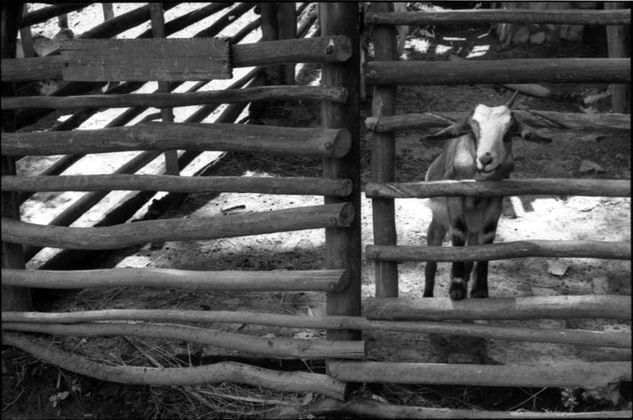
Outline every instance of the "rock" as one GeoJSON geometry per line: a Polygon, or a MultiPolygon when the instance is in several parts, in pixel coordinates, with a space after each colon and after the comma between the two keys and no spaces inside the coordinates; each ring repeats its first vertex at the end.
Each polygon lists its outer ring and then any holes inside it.
{"type": "Polygon", "coordinates": [[[588,160],[583,160],[579,168],[579,172],[583,173],[594,172],[606,172],[606,171],[603,167],[596,163],[592,161],[588,160]]]}
{"type": "Polygon", "coordinates": [[[558,277],[563,277],[570,265],[566,263],[559,260],[547,260],[548,268],[548,273],[558,277]]]}
{"type": "Polygon", "coordinates": [[[545,32],[543,32],[541,31],[531,35],[530,38],[530,43],[535,44],[543,44],[545,40],[546,36],[545,32]]]}
{"type": "Polygon", "coordinates": [[[592,285],[594,294],[609,294],[609,285],[608,278],[605,276],[601,277],[597,277],[592,280],[592,285]]]}
{"type": "Polygon", "coordinates": [[[531,287],[531,291],[534,297],[535,296],[557,296],[561,294],[555,290],[551,288],[539,287],[531,287]]]}
{"type": "Polygon", "coordinates": [[[512,43],[516,45],[524,43],[528,41],[530,37],[529,27],[525,26],[521,26],[514,34],[512,38],[512,43]]]}

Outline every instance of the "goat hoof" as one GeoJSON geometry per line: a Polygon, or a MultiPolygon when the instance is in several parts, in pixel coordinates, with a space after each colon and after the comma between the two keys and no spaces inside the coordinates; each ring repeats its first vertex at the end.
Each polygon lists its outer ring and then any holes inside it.
{"type": "Polygon", "coordinates": [[[470,297],[473,298],[487,298],[488,296],[488,291],[483,289],[474,289],[476,290],[471,290],[470,297]]]}
{"type": "Polygon", "coordinates": [[[453,300],[461,300],[466,298],[467,297],[467,293],[466,286],[464,283],[451,283],[451,285],[449,291],[450,298],[453,300]]]}

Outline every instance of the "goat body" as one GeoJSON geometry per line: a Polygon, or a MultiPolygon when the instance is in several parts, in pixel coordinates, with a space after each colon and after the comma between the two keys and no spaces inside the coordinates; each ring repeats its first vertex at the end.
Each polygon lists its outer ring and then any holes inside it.
{"type": "MultiPolygon", "coordinates": [[[[431,164],[426,174],[425,181],[473,179],[498,180],[508,178],[514,166],[511,150],[511,130],[514,126],[514,120],[508,106],[492,107],[478,105],[472,115],[458,126],[463,130],[469,126],[469,131],[449,140],[443,151],[431,164]]],[[[460,246],[493,243],[495,236],[498,222],[502,209],[502,196],[498,197],[445,197],[431,198],[429,206],[432,211],[432,219],[427,232],[427,242],[429,246],[441,246],[444,238],[449,233],[453,246],[460,246]]],[[[473,266],[473,262],[453,262],[451,269],[451,282],[449,294],[452,299],[458,300],[466,298],[467,285],[473,266]]],[[[487,276],[488,272],[488,261],[478,261],[475,265],[475,278],[471,290],[471,297],[483,298],[488,296],[487,276]]],[[[432,297],[434,286],[437,263],[429,260],[426,265],[424,297],[432,297]]]]}

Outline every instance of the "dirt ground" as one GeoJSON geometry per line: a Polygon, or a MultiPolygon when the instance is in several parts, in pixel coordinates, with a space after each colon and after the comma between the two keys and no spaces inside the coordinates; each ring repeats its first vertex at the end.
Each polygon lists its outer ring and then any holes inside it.
{"type": "MultiPolygon", "coordinates": [[[[3,417],[8,418],[159,418],[170,417],[253,418],[295,417],[310,418],[305,407],[321,398],[315,395],[287,394],[231,384],[179,388],[122,386],[88,379],[41,363],[19,351],[3,349],[3,417]],[[191,400],[195,394],[206,402],[191,400]]],[[[294,232],[205,241],[167,242],[160,248],[130,249],[94,263],[94,267],[145,267],[214,270],[322,269],[325,239],[322,229],[294,232]]],[[[495,364],[631,360],[630,350],[491,340],[465,341],[419,334],[393,333],[366,333],[368,359],[406,362],[474,362],[495,364]]],[[[495,242],[537,239],[631,241],[630,199],[565,196],[520,197],[525,213],[515,215],[507,198],[495,242]]],[[[382,387],[365,386],[355,391],[359,397],[376,396],[394,404],[509,410],[576,411],[631,408],[631,386],[595,391],[574,388],[534,389],[470,387],[407,387],[388,384],[382,387]]],[[[46,309],[51,311],[92,310],[111,308],[225,310],[290,314],[322,315],[326,309],[323,293],[266,293],[228,292],[201,293],[145,288],[89,289],[54,300],[46,309]]],[[[554,139],[551,144],[541,145],[515,139],[513,145],[516,167],[511,178],[533,178],[537,177],[631,179],[630,129],[602,132],[583,130],[538,130],[554,139]]],[[[570,258],[525,258],[490,262],[490,297],[605,294],[631,295],[631,261],[570,258]]],[[[55,342],[64,349],[107,363],[149,365],[151,359],[175,366],[180,359],[203,364],[218,356],[253,356],[195,344],[132,338],[56,338],[55,342]]],[[[497,86],[399,86],[397,113],[467,111],[479,103],[495,106],[506,101],[512,93],[497,86]]],[[[163,218],[204,217],[322,204],[322,197],[225,193],[190,195],[179,208],[170,210],[163,218]]],[[[495,52],[494,39],[485,27],[436,31],[434,40],[420,30],[409,35],[405,59],[418,59],[431,54],[421,46],[440,44],[443,36],[464,36],[473,45],[490,45],[484,59],[525,57],[602,56],[606,53],[593,44],[569,44],[562,47],[528,46],[495,52]]],[[[223,158],[223,163],[211,175],[278,176],[320,176],[321,160],[232,153],[223,158]]],[[[412,130],[396,133],[397,181],[423,180],[426,169],[441,149],[443,143],[424,140],[425,131],[412,130]]],[[[430,213],[423,199],[396,200],[398,245],[424,245],[430,213]]],[[[303,127],[319,126],[319,103],[271,105],[254,123],[303,127]]],[[[22,209],[23,220],[46,224],[82,193],[44,193],[27,202],[22,209]]],[[[536,328],[573,328],[630,332],[630,323],[600,320],[490,321],[494,325],[530,326],[536,328]]],[[[254,335],[311,338],[324,336],[324,330],[303,330],[236,324],[214,324],[211,328],[254,335]]],[[[400,296],[422,297],[424,263],[399,264],[400,296]]],[[[576,104],[519,96],[514,108],[571,112],[583,112],[576,104]]],[[[88,168],[94,173],[108,173],[130,156],[112,153],[108,160],[90,156],[70,172],[80,173],[88,168]]],[[[373,243],[371,201],[362,195],[362,247],[373,243]]],[[[362,125],[362,185],[371,178],[371,135],[362,125]]],[[[374,265],[363,257],[362,298],[374,296],[374,265]]],[[[587,95],[606,91],[607,85],[551,85],[555,89],[587,95]]],[[[111,195],[73,227],[88,225],[123,195],[111,195]]],[[[447,296],[449,263],[438,265],[436,296],[447,296]]],[[[35,174],[51,163],[51,159],[26,159],[18,169],[25,174],[35,174]]],[[[298,84],[317,83],[318,70],[304,65],[298,75],[298,84]]],[[[56,251],[44,250],[27,267],[36,268],[56,251]]],[[[81,128],[100,128],[113,114],[104,114],[81,128]]],[[[609,98],[584,112],[610,112],[609,98]]],[[[364,102],[361,121],[370,114],[371,98],[364,102]]],[[[431,58],[444,59],[438,48],[431,58]]],[[[215,160],[220,154],[210,154],[204,159],[215,160]]],[[[255,16],[250,13],[243,17],[244,23],[255,16]]],[[[311,366],[316,371],[323,371],[323,366],[311,366]]],[[[134,217],[141,218],[146,207],[134,217]]],[[[98,19],[98,9],[91,12],[98,19]]]]}

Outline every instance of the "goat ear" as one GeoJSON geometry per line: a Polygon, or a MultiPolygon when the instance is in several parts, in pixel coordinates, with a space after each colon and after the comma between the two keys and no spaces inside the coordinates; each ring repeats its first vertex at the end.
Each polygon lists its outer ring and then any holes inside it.
{"type": "Polygon", "coordinates": [[[519,136],[527,141],[530,141],[536,143],[546,144],[552,142],[551,138],[541,136],[535,130],[520,119],[518,117],[514,112],[513,115],[513,124],[512,131],[519,135],[519,136]]]}
{"type": "Polygon", "coordinates": [[[447,127],[437,132],[427,135],[427,139],[433,140],[440,139],[445,139],[457,137],[467,133],[471,131],[470,122],[471,115],[459,121],[453,123],[447,127]]]}

